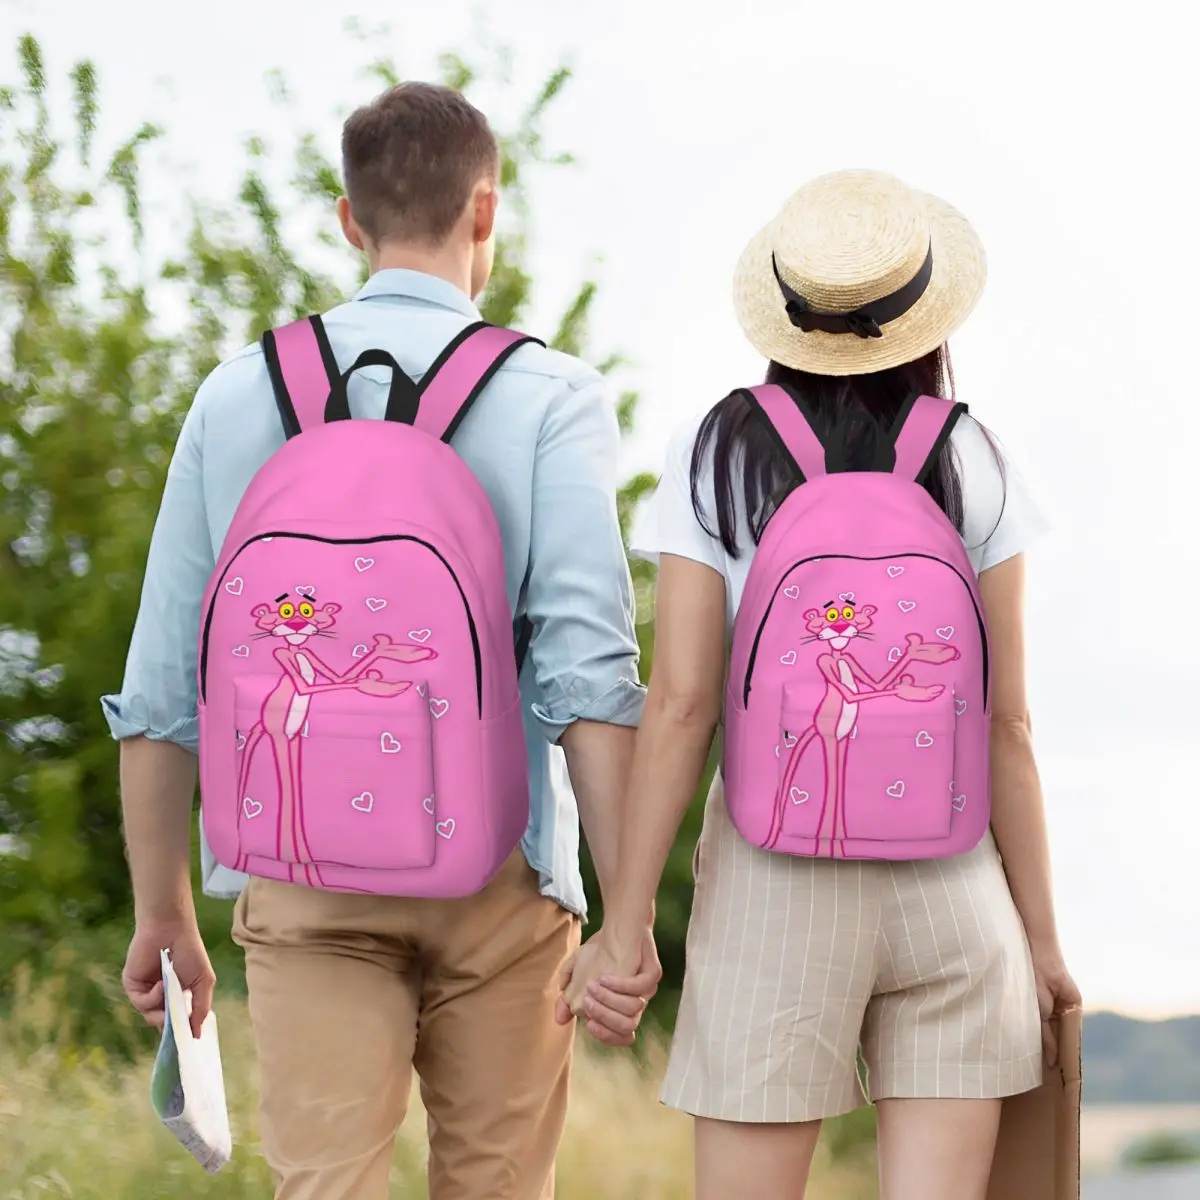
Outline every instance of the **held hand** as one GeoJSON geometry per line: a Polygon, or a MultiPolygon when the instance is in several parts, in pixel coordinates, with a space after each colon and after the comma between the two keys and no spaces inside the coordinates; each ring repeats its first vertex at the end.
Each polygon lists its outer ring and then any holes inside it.
{"type": "Polygon", "coordinates": [[[647,1004],[656,992],[662,971],[651,929],[646,928],[640,948],[632,956],[611,949],[602,930],[586,943],[564,970],[559,982],[563,990],[556,1007],[556,1020],[565,1025],[575,1016],[585,1019],[589,1033],[604,1045],[631,1046],[647,1004]]]}
{"type": "Polygon", "coordinates": [[[1058,1048],[1056,1031],[1051,1019],[1081,1006],[1082,998],[1078,988],[1068,971],[1057,947],[1044,950],[1031,946],[1039,1009],[1042,1023],[1042,1035],[1045,1058],[1048,1065],[1055,1066],[1058,1061],[1058,1048]]]}
{"type": "Polygon", "coordinates": [[[960,653],[956,647],[944,644],[924,642],[919,634],[911,633],[906,636],[907,645],[904,657],[909,661],[933,664],[943,664],[957,659],[960,653]]]}
{"type": "Polygon", "coordinates": [[[198,1036],[202,1024],[212,1007],[215,976],[194,916],[170,924],[136,928],[128,950],[122,980],[125,992],[133,1006],[153,1028],[162,1030],[165,1019],[165,1002],[160,950],[169,949],[175,972],[185,992],[190,992],[192,1004],[190,1022],[193,1035],[198,1036]]]}

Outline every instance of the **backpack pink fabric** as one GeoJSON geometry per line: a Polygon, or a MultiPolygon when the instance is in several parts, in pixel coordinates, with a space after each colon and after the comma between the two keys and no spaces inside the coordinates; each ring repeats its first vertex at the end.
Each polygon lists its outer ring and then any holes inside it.
{"type": "Polygon", "coordinates": [[[369,351],[340,376],[319,318],[312,317],[266,335],[262,345],[288,440],[254,477],[237,509],[205,597],[199,656],[200,767],[203,829],[218,862],[249,874],[328,889],[425,897],[466,896],[485,885],[518,845],[529,818],[528,772],[512,630],[499,525],[482,485],[448,444],[450,435],[507,356],[530,338],[479,323],[454,340],[418,388],[383,351],[369,351]],[[349,419],[346,382],[364,364],[394,369],[384,421],[349,419]]]}
{"type": "Polygon", "coordinates": [[[935,858],[967,852],[981,840],[989,824],[988,732],[990,711],[987,633],[975,575],[960,536],[921,483],[966,406],[928,397],[913,398],[892,434],[896,460],[870,472],[827,473],[826,450],[790,391],[768,384],[743,392],[763,414],[803,480],[771,517],[755,554],[734,626],[725,720],[724,776],[729,814],[743,837],[756,846],[797,855],[892,860],[935,858]]]}

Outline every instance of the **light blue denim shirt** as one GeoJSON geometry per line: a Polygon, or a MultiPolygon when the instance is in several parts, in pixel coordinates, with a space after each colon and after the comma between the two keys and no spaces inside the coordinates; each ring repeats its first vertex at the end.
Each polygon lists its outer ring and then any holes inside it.
{"type": "MultiPolygon", "coordinates": [[[[612,390],[594,369],[562,353],[527,344],[510,357],[454,436],[453,444],[488,492],[503,534],[509,602],[515,614],[522,597],[534,630],[521,680],[531,778],[531,819],[521,846],[546,895],[583,916],[586,909],[578,858],[579,821],[558,738],[577,718],[633,726],[639,722],[644,694],[638,679],[631,583],[617,518],[619,433],[612,390]]],[[[238,503],[253,476],[285,441],[260,348],[245,349],[217,368],[199,389],[176,444],[150,548],[144,585],[121,692],[102,701],[114,737],[143,735],[197,750],[197,658],[202,596],[238,503]]],[[[388,350],[410,376],[418,381],[452,337],[481,316],[465,294],[443,280],[411,271],[387,270],[375,274],[355,298],[324,318],[335,357],[345,368],[369,347],[388,350]]],[[[383,368],[364,368],[351,379],[352,415],[380,419],[384,413],[389,375],[383,368]]],[[[201,836],[204,892],[232,899],[246,879],[216,863],[201,836]]]]}

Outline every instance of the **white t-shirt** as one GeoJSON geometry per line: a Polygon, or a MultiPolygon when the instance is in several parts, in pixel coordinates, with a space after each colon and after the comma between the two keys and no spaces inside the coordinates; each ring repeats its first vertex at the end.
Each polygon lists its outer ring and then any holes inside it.
{"type": "MultiPolygon", "coordinates": [[[[655,493],[641,506],[631,540],[632,553],[656,563],[660,553],[685,557],[712,567],[725,578],[730,625],[739,605],[755,547],[740,497],[740,481],[735,481],[739,556],[731,559],[717,537],[712,537],[698,521],[692,503],[690,475],[692,452],[703,416],[688,421],[669,442],[661,480],[655,493]]],[[[966,415],[957,424],[951,436],[962,481],[964,530],[963,538],[977,574],[1025,550],[1048,528],[1045,520],[1009,459],[991,445],[979,424],[966,415]]],[[[711,452],[700,479],[699,496],[709,528],[717,530],[711,452]]]]}

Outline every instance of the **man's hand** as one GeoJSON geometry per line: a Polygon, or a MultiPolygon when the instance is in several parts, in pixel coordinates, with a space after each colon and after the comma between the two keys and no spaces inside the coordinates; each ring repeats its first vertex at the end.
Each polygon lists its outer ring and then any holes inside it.
{"type": "Polygon", "coordinates": [[[212,1007],[215,977],[194,916],[173,923],[136,927],[128,951],[122,979],[125,992],[132,1004],[152,1027],[162,1030],[165,1018],[165,1001],[160,952],[164,949],[170,950],[173,967],[185,992],[191,992],[190,1024],[193,1036],[199,1036],[202,1023],[212,1007]]]}
{"type": "Polygon", "coordinates": [[[649,1000],[655,995],[662,973],[652,930],[648,927],[635,954],[625,954],[610,948],[602,930],[587,942],[566,966],[560,979],[561,994],[556,1007],[556,1021],[565,1025],[576,1017],[583,1017],[590,1034],[603,1044],[611,1046],[628,1046],[632,1044],[649,1000]]]}

